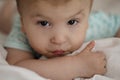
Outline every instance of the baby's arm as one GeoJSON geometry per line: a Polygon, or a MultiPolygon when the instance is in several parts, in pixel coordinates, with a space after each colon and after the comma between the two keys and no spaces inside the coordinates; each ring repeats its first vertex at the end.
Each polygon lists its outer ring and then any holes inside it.
{"type": "Polygon", "coordinates": [[[40,75],[44,77],[49,78],[55,80],[71,80],[76,77],[90,77],[94,75],[95,74],[104,74],[106,70],[104,67],[105,63],[104,58],[105,56],[102,54],[94,54],[91,50],[93,47],[93,43],[90,44],[81,52],[82,53],[74,56],[67,56],[55,58],[52,59],[42,60],[39,59],[39,60],[34,59],[32,55],[30,53],[14,49],[7,48],[8,52],[7,60],[9,63],[10,64],[23,67],[26,68],[27,68],[36,72],[40,75]]]}

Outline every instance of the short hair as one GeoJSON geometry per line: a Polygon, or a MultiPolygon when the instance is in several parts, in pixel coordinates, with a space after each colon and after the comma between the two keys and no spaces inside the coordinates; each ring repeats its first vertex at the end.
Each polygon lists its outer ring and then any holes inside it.
{"type": "MultiPolygon", "coordinates": [[[[27,3],[32,3],[36,1],[40,1],[38,0],[16,0],[18,11],[21,7],[22,8],[23,5],[27,3]],[[23,3],[23,1],[24,1],[24,2],[23,3]]],[[[61,4],[66,3],[72,0],[42,0],[48,2],[53,5],[61,4]]]]}
{"type": "MultiPolygon", "coordinates": [[[[31,3],[35,2],[36,1],[40,1],[38,0],[16,0],[17,8],[19,13],[21,13],[23,8],[26,8],[23,6],[25,6],[27,2],[28,4],[31,3]],[[23,3],[23,1],[24,1],[24,2],[23,3]]],[[[56,6],[56,5],[60,5],[64,3],[64,4],[71,1],[72,0],[42,0],[48,2],[53,5],[56,6]]],[[[91,6],[89,7],[92,7],[93,0],[91,0],[91,6]]]]}
{"type": "Polygon", "coordinates": [[[22,4],[22,0],[16,0],[16,3],[18,12],[22,12],[20,10],[22,5],[20,4],[22,4]],[[21,6],[20,7],[20,5],[21,5],[21,6]]]}

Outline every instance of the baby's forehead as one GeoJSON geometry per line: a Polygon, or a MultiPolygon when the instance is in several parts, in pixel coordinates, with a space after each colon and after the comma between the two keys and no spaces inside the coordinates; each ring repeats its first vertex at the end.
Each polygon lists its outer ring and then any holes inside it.
{"type": "MultiPolygon", "coordinates": [[[[24,4],[28,4],[41,3],[48,3],[52,5],[59,5],[68,3],[72,1],[74,0],[18,0],[17,1],[23,4],[26,3],[24,4]]],[[[79,1],[79,2],[83,1],[87,1],[85,0],[75,0],[73,1],[79,1]]]]}
{"type": "Polygon", "coordinates": [[[80,3],[85,2],[89,2],[87,1],[91,2],[92,0],[16,0],[18,4],[22,6],[23,5],[28,5],[26,6],[31,5],[32,5],[36,3],[38,4],[42,3],[43,5],[44,3],[47,4],[45,3],[49,4],[54,5],[52,6],[63,5],[73,1],[75,2],[76,1],[78,2],[79,1],[80,3]]]}
{"type": "MultiPolygon", "coordinates": [[[[35,3],[40,4],[49,4],[53,6],[63,5],[72,1],[74,0],[27,0],[28,2],[28,4],[37,4],[35,3]]],[[[77,1],[78,0],[76,0],[76,1],[77,1]]]]}
{"type": "Polygon", "coordinates": [[[19,6],[18,5],[19,13],[21,10],[22,13],[27,11],[28,9],[32,9],[33,11],[33,8],[37,10],[37,9],[41,10],[38,8],[42,8],[40,9],[45,8],[45,9],[50,7],[52,8],[55,8],[63,6],[70,6],[68,7],[72,6],[76,6],[77,3],[79,6],[79,2],[82,7],[85,6],[86,6],[87,3],[91,1],[92,0],[22,0],[18,0],[18,3],[20,1],[19,6]]]}

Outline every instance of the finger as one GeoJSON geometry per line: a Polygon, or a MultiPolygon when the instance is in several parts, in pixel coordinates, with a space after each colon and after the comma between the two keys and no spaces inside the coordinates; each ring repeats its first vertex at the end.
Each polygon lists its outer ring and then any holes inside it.
{"type": "Polygon", "coordinates": [[[107,66],[107,62],[105,58],[104,60],[104,68],[108,67],[107,66]]]}
{"type": "Polygon", "coordinates": [[[91,41],[82,51],[83,52],[88,52],[92,50],[93,49],[95,45],[95,41],[91,41]]]}
{"type": "Polygon", "coordinates": [[[105,69],[104,67],[101,71],[102,72],[98,74],[104,75],[107,71],[106,67],[105,69]]]}
{"type": "Polygon", "coordinates": [[[104,65],[104,69],[103,73],[106,73],[107,71],[106,65],[105,67],[104,65]]]}
{"type": "Polygon", "coordinates": [[[105,68],[106,70],[107,64],[106,58],[101,59],[103,60],[101,64],[104,66],[101,68],[105,68]]]}
{"type": "Polygon", "coordinates": [[[96,51],[95,53],[99,55],[99,57],[101,57],[103,59],[107,58],[106,57],[105,53],[102,51],[96,51]]]}

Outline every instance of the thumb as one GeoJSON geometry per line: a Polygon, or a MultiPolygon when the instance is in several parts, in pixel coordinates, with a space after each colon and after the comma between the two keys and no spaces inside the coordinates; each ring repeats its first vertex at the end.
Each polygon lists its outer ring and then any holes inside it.
{"type": "Polygon", "coordinates": [[[91,41],[82,51],[83,52],[88,52],[92,50],[93,49],[95,45],[95,41],[91,41]]]}

